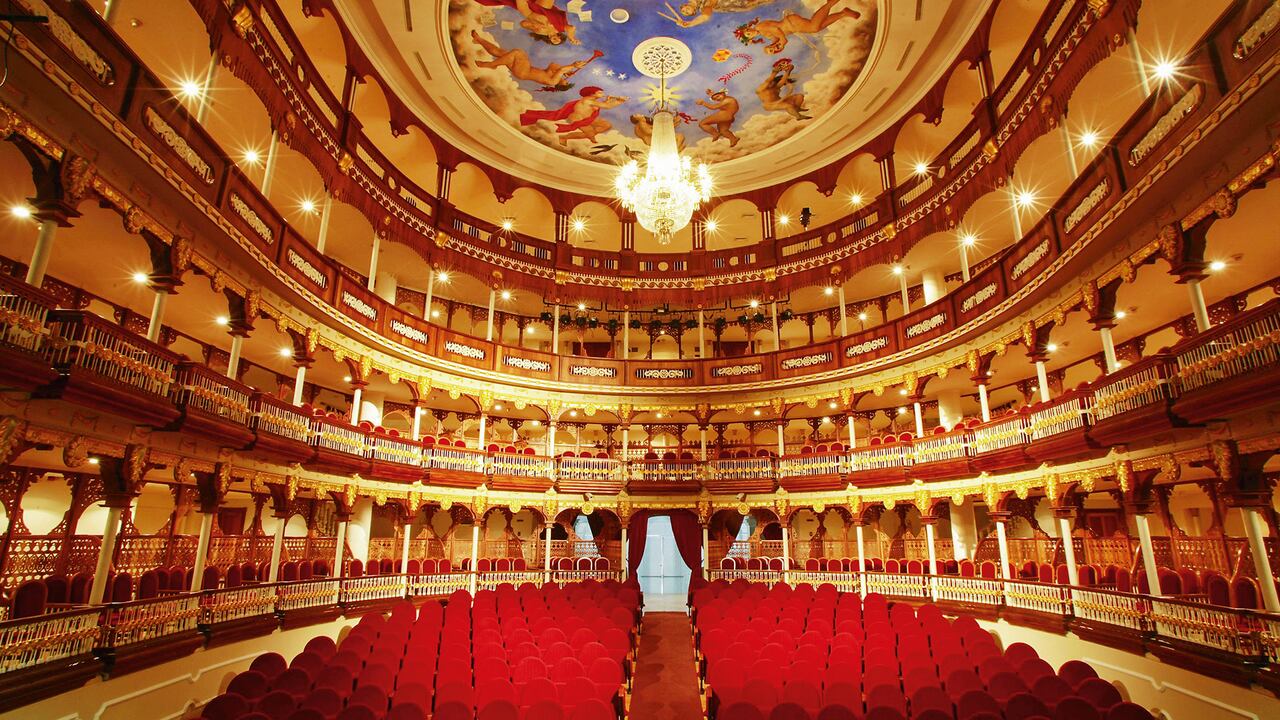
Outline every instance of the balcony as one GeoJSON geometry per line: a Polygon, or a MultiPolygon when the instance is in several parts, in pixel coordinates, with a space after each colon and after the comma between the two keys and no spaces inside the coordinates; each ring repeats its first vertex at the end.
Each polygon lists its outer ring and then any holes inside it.
{"type": "Polygon", "coordinates": [[[436,485],[474,489],[485,483],[486,457],[484,452],[460,448],[448,448],[437,446],[430,449],[430,455],[424,458],[428,466],[426,482],[436,485]]]}
{"type": "Polygon", "coordinates": [[[168,429],[187,431],[210,438],[227,447],[242,448],[252,445],[256,439],[249,423],[253,413],[251,405],[252,389],[198,363],[183,362],[178,365],[174,400],[182,415],[168,429]]]}
{"type": "Polygon", "coordinates": [[[701,486],[702,463],[691,459],[677,460],[656,460],[651,459],[629,462],[628,491],[634,494],[688,494],[700,492],[701,486]]]}
{"type": "Polygon", "coordinates": [[[745,493],[772,493],[777,487],[774,459],[769,457],[744,457],[742,458],[721,458],[710,462],[710,470],[704,484],[710,492],[726,494],[745,493]]]}
{"type": "Polygon", "coordinates": [[[1132,442],[1187,424],[1171,412],[1175,388],[1171,380],[1174,376],[1173,358],[1169,354],[1161,353],[1141,360],[1128,367],[1099,380],[1094,386],[1093,425],[1088,436],[1102,448],[1132,442]]]}
{"type": "Polygon", "coordinates": [[[1173,406],[1174,415],[1190,423],[1197,424],[1253,408],[1272,399],[1280,377],[1280,300],[1273,300],[1174,347],[1172,352],[1177,366],[1176,375],[1180,396],[1173,406]]]}
{"type": "Polygon", "coordinates": [[[552,478],[553,464],[552,459],[542,456],[502,452],[491,452],[489,466],[489,488],[497,490],[544,492],[553,486],[552,478]]]}
{"type": "Polygon", "coordinates": [[[620,461],[612,458],[584,457],[576,457],[565,455],[557,459],[556,489],[563,493],[575,493],[596,492],[616,494],[623,488],[623,466],[620,461]]]}
{"type": "Polygon", "coordinates": [[[59,376],[44,357],[48,337],[47,324],[49,313],[56,305],[56,300],[49,294],[12,277],[0,274],[0,383],[5,387],[31,390],[54,381],[59,376]]]}
{"type": "Polygon", "coordinates": [[[778,460],[778,471],[779,485],[790,492],[829,490],[843,489],[846,485],[850,464],[846,453],[823,453],[784,457],[778,460]]]}
{"type": "Polygon", "coordinates": [[[1065,394],[1048,402],[1031,406],[1025,431],[1028,442],[1026,449],[1027,455],[1035,462],[1054,460],[1062,461],[1103,454],[1103,450],[1089,434],[1089,415],[1094,394],[1087,390],[1077,390],[1065,394]]]}
{"type": "Polygon", "coordinates": [[[962,428],[956,428],[949,432],[932,434],[912,441],[912,477],[928,480],[937,480],[964,477],[972,475],[972,437],[970,432],[962,428]]]}
{"type": "Polygon", "coordinates": [[[316,417],[312,420],[313,433],[310,441],[315,450],[315,456],[304,464],[309,469],[343,475],[358,473],[369,475],[372,469],[372,463],[369,459],[369,450],[371,446],[370,433],[336,419],[316,417]]]}
{"type": "Polygon", "coordinates": [[[426,474],[424,467],[424,449],[421,443],[396,435],[392,435],[384,431],[375,431],[368,434],[368,450],[371,463],[370,474],[373,478],[398,482],[411,483],[421,480],[426,474]]]}
{"type": "Polygon", "coordinates": [[[248,449],[254,450],[283,462],[303,462],[309,460],[316,454],[311,444],[312,428],[312,418],[295,406],[263,393],[257,391],[250,399],[255,439],[248,449]]]}

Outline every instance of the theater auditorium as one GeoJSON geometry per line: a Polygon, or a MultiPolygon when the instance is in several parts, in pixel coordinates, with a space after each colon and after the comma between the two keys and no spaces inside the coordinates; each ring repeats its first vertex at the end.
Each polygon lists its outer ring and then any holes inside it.
{"type": "Polygon", "coordinates": [[[1263,720],[1280,716],[1280,494],[1280,0],[8,0],[0,19],[0,720],[1263,720]]]}

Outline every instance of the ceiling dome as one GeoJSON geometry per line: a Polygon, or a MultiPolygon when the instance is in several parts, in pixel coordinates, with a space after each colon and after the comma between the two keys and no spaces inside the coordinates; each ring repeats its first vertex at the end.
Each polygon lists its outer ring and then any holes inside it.
{"type": "Polygon", "coordinates": [[[636,66],[635,49],[655,37],[671,35],[690,49],[689,67],[666,89],[666,99],[677,110],[679,142],[692,159],[714,164],[718,194],[744,191],[802,175],[848,154],[900,118],[951,63],[981,17],[985,3],[916,4],[867,0],[694,0],[661,4],[648,0],[449,0],[436,11],[409,4],[342,4],[340,12],[369,57],[403,102],[450,142],[477,159],[531,182],[599,196],[611,186],[612,167],[645,153],[651,128],[648,119],[662,94],[659,82],[636,66]]]}

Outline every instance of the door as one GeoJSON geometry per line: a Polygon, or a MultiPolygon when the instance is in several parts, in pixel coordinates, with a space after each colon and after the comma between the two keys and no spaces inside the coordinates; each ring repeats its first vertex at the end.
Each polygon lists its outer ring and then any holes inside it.
{"type": "Polygon", "coordinates": [[[646,533],[645,550],[636,573],[642,590],[646,594],[674,594],[683,596],[687,594],[691,571],[682,560],[676,547],[669,517],[662,516],[649,518],[646,533]]]}

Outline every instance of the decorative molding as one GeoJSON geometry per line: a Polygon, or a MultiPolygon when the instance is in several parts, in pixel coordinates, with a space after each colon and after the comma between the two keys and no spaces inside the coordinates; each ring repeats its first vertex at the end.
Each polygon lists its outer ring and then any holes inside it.
{"type": "Polygon", "coordinates": [[[909,339],[936,329],[944,325],[947,321],[948,313],[943,311],[907,327],[904,331],[904,335],[909,339]]]}
{"type": "Polygon", "coordinates": [[[321,289],[326,289],[328,284],[328,277],[318,268],[303,256],[292,248],[286,249],[286,262],[291,266],[298,270],[304,277],[312,282],[321,289]]]}
{"type": "Polygon", "coordinates": [[[656,380],[692,379],[694,375],[693,368],[636,368],[634,374],[637,379],[656,380]]]}
{"type": "Polygon", "coordinates": [[[962,301],[960,310],[962,314],[966,314],[972,311],[976,307],[989,300],[995,296],[998,290],[998,284],[993,281],[980,289],[962,301]]]}
{"type": "Polygon", "coordinates": [[[444,343],[443,348],[446,352],[477,360],[485,360],[488,354],[485,349],[464,344],[453,340],[449,340],[444,343]]]}
{"type": "Polygon", "coordinates": [[[552,369],[551,363],[546,361],[520,357],[509,355],[503,355],[503,365],[521,370],[545,373],[550,373],[552,369]]]}
{"type": "Polygon", "coordinates": [[[1273,33],[1277,26],[1280,26],[1280,0],[1274,0],[1269,5],[1239,37],[1233,48],[1233,57],[1238,60],[1244,60],[1273,33]]]}
{"type": "Polygon", "coordinates": [[[616,368],[584,365],[570,365],[568,373],[573,376],[600,378],[616,378],[618,374],[616,368]]]}
{"type": "Polygon", "coordinates": [[[846,358],[850,359],[885,348],[889,345],[889,339],[887,335],[882,335],[857,344],[851,345],[845,348],[844,355],[846,358]]]}
{"type": "Polygon", "coordinates": [[[430,339],[427,332],[396,319],[392,319],[389,324],[389,329],[393,332],[415,342],[422,344],[428,344],[430,339]]]}
{"type": "Polygon", "coordinates": [[[1064,230],[1069,233],[1094,209],[1106,198],[1110,188],[1110,181],[1105,178],[1090,191],[1064,219],[1064,230]]]}
{"type": "Polygon", "coordinates": [[[340,300],[343,305],[350,308],[362,316],[372,321],[376,321],[378,317],[378,310],[374,307],[349,291],[343,290],[340,300]]]}
{"type": "Polygon", "coordinates": [[[144,110],[144,117],[147,127],[160,139],[207,184],[212,185],[215,180],[213,169],[198,152],[191,147],[187,140],[170,125],[152,107],[148,106],[144,110]]]}
{"type": "Polygon", "coordinates": [[[47,29],[57,42],[68,52],[104,86],[114,85],[115,79],[114,72],[109,62],[86,41],[73,31],[69,23],[56,12],[43,0],[21,0],[22,4],[26,5],[33,14],[48,16],[47,29]]]}
{"type": "Polygon", "coordinates": [[[1144,159],[1189,115],[1198,107],[1203,96],[1203,86],[1198,82],[1164,113],[1161,117],[1130,150],[1128,162],[1130,166],[1136,166],[1144,159]]]}
{"type": "Polygon", "coordinates": [[[763,372],[763,364],[759,362],[735,365],[731,365],[712,368],[710,374],[713,378],[736,377],[755,375],[759,374],[763,372]]]}
{"type": "Polygon", "coordinates": [[[811,367],[828,363],[834,359],[834,354],[830,351],[823,352],[785,359],[780,362],[780,368],[783,370],[790,370],[811,367]]]}
{"type": "Polygon", "coordinates": [[[1050,247],[1050,239],[1046,236],[1029,253],[1011,268],[1011,278],[1016,280],[1027,273],[1041,260],[1049,253],[1050,247]]]}
{"type": "Polygon", "coordinates": [[[249,225],[252,230],[268,244],[272,243],[274,238],[271,230],[258,213],[250,207],[239,194],[232,192],[229,201],[236,214],[249,225]]]}

